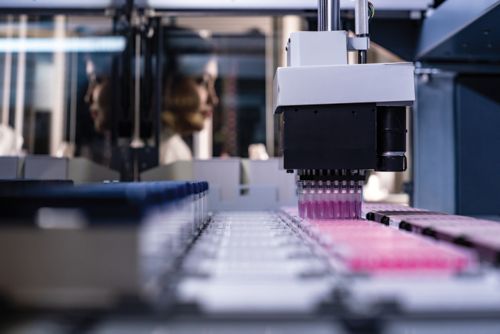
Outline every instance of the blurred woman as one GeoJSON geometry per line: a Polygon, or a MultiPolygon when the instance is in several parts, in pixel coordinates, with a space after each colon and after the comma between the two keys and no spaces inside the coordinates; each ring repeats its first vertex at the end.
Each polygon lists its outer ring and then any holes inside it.
{"type": "Polygon", "coordinates": [[[80,146],[77,155],[86,157],[97,163],[107,166],[111,166],[112,155],[111,134],[111,124],[112,94],[111,79],[109,74],[111,66],[110,62],[95,57],[88,57],[85,62],[86,72],[88,84],[84,99],[87,106],[94,130],[91,137],[86,139],[88,140],[80,146]]]}
{"type": "Polygon", "coordinates": [[[168,27],[165,31],[165,54],[166,62],[164,67],[163,80],[164,87],[162,121],[163,125],[162,138],[160,148],[160,164],[167,164],[179,160],[192,160],[192,151],[182,138],[203,130],[207,119],[212,117],[213,112],[219,101],[215,89],[215,83],[218,73],[218,68],[213,46],[208,38],[197,32],[187,29],[168,27]]]}

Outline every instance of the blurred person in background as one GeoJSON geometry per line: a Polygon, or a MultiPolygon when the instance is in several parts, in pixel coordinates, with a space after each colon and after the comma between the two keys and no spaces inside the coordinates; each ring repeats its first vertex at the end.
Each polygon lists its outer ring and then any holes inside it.
{"type": "Polygon", "coordinates": [[[213,45],[208,37],[199,32],[187,29],[175,27],[165,27],[165,62],[163,74],[163,107],[161,117],[163,127],[160,148],[160,164],[167,164],[179,160],[192,160],[192,151],[184,139],[197,132],[203,130],[207,119],[211,118],[219,100],[214,86],[218,75],[218,67],[213,45]]]}
{"type": "Polygon", "coordinates": [[[111,142],[111,126],[110,122],[112,109],[112,98],[111,79],[109,73],[111,67],[108,61],[100,61],[95,57],[87,57],[85,64],[86,73],[88,80],[88,86],[84,98],[86,104],[87,104],[90,117],[93,125],[94,135],[89,141],[81,146],[79,154],[103,165],[110,166],[112,149],[111,142]]]}
{"type": "Polygon", "coordinates": [[[98,72],[95,64],[93,60],[89,58],[86,63],[86,72],[89,79],[89,85],[85,97],[85,101],[89,106],[89,110],[94,126],[94,130],[98,133],[103,135],[109,133],[110,129],[110,123],[111,98],[110,79],[108,76],[98,72]]]}
{"type": "MultiPolygon", "coordinates": [[[[164,34],[164,63],[162,76],[163,82],[162,110],[161,115],[162,128],[159,152],[160,164],[167,164],[179,160],[192,160],[192,150],[186,142],[190,136],[204,129],[206,120],[212,117],[215,107],[218,103],[218,97],[215,91],[215,83],[218,73],[218,68],[213,46],[209,38],[193,30],[175,27],[165,27],[164,34]]],[[[111,80],[108,74],[110,66],[94,57],[87,57],[86,62],[86,72],[89,82],[85,98],[96,135],[89,143],[81,148],[80,155],[87,157],[96,162],[109,166],[111,158],[111,123],[112,95],[111,80]]]]}

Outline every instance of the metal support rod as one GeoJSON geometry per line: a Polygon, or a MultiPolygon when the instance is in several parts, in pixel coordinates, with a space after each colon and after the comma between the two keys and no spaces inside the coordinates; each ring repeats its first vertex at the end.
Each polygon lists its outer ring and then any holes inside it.
{"type": "Polygon", "coordinates": [[[133,106],[134,118],[133,129],[131,145],[133,147],[142,147],[143,143],[140,136],[141,107],[141,97],[140,93],[141,85],[141,63],[142,41],[140,32],[136,32],[135,36],[135,40],[134,69],[134,108],[133,106]]]}
{"type": "MultiPolygon", "coordinates": [[[[61,149],[64,140],[66,127],[65,125],[66,103],[66,80],[67,76],[66,67],[66,54],[62,51],[55,51],[53,57],[53,65],[54,69],[52,83],[51,83],[54,94],[52,102],[51,126],[50,135],[50,154],[56,156],[63,156],[61,149]]],[[[56,15],[54,19],[54,36],[56,43],[62,43],[66,36],[66,17],[62,15],[56,15]]]]}
{"type": "Polygon", "coordinates": [[[341,29],[340,16],[340,0],[318,0],[318,31],[333,31],[341,29]]]}
{"type": "MultiPolygon", "coordinates": [[[[155,127],[156,125],[154,141],[158,159],[160,155],[160,145],[162,133],[161,113],[163,106],[162,104],[163,100],[163,79],[161,75],[162,71],[164,52],[164,32],[162,26],[162,18],[160,17],[155,19],[155,25],[154,23],[155,30],[156,48],[155,61],[154,90],[154,116],[153,116],[155,127]]],[[[159,164],[163,163],[160,160],[159,164]]]]}
{"type": "Polygon", "coordinates": [[[369,17],[369,9],[368,0],[356,0],[355,7],[355,33],[357,36],[364,37],[369,35],[369,27],[368,23],[369,17]]]}
{"type": "Polygon", "coordinates": [[[76,125],[78,94],[78,55],[76,52],[71,55],[71,69],[70,74],[71,72],[70,93],[70,120],[69,133],[68,140],[71,145],[76,145],[76,129],[77,123],[76,125]]]}
{"type": "MultiPolygon", "coordinates": [[[[15,118],[14,122],[15,134],[15,144],[17,148],[19,143],[19,138],[23,138],[24,112],[25,105],[26,61],[26,50],[20,50],[17,56],[16,90],[15,111],[15,118]]],[[[24,14],[20,16],[19,23],[19,29],[18,36],[20,40],[26,42],[27,34],[28,20],[28,16],[24,14]]]]}
{"type": "Polygon", "coordinates": [[[361,50],[359,51],[358,52],[358,64],[366,64],[367,62],[367,51],[365,50],[361,50]]]}
{"type": "MultiPolygon", "coordinates": [[[[3,85],[2,108],[2,115],[1,124],[9,127],[10,107],[11,82],[12,80],[11,76],[12,74],[12,53],[6,50],[4,58],[4,70],[3,85]]],[[[13,36],[13,18],[10,14],[7,18],[5,35],[7,39],[11,39],[13,36]]]]}
{"type": "MultiPolygon", "coordinates": [[[[369,7],[368,0],[356,0],[355,5],[355,32],[356,36],[361,37],[369,37],[369,7]]],[[[358,53],[358,63],[363,64],[367,63],[367,50],[360,50],[358,53]]]]}

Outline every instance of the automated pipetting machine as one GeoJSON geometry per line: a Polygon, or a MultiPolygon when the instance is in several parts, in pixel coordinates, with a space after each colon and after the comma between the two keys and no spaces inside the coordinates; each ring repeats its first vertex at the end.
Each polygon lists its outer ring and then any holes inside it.
{"type": "MultiPolygon", "coordinates": [[[[275,75],[274,110],[280,122],[283,158],[280,171],[277,160],[253,162],[238,159],[185,161],[143,172],[140,182],[81,182],[84,173],[75,173],[74,160],[34,157],[7,159],[14,173],[24,173],[24,178],[0,181],[0,333],[414,333],[498,333],[500,326],[500,224],[491,220],[385,203],[362,203],[361,185],[369,171],[402,171],[406,169],[406,110],[415,100],[414,67],[411,63],[366,64],[366,52],[370,43],[368,24],[373,9],[367,1],[355,1],[355,35],[341,30],[339,1],[318,1],[318,31],[292,32],[287,47],[288,67],[279,68],[275,75]],[[348,52],[358,53],[358,64],[348,64],[348,52]],[[164,181],[176,175],[192,181],[164,181]],[[240,183],[243,169],[249,181],[244,187],[240,183]]],[[[456,5],[460,0],[446,0],[432,17],[456,5]]],[[[171,1],[170,5],[182,12],[188,1],[171,1]]],[[[117,175],[100,170],[103,179],[117,179],[117,175]]],[[[498,13],[499,2],[487,8],[498,13]]],[[[149,1],[160,9],[161,1],[149,1]]]]}

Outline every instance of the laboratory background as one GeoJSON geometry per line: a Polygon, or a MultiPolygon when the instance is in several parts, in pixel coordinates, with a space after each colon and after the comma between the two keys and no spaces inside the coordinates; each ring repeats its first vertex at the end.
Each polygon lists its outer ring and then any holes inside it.
{"type": "Polygon", "coordinates": [[[500,333],[500,0],[63,0],[0,0],[0,334],[116,333],[277,333],[343,334],[360,333],[500,333]]]}

